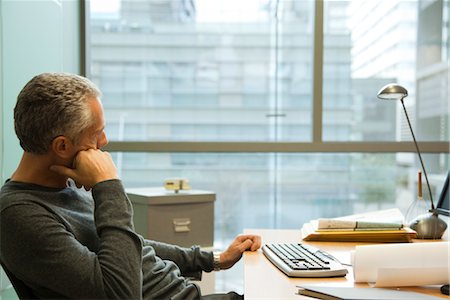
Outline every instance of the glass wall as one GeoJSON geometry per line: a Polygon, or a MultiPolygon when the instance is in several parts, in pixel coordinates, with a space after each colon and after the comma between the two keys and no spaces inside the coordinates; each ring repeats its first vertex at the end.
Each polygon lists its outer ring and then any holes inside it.
{"type": "MultiPolygon", "coordinates": [[[[333,217],[373,210],[397,207],[405,212],[411,200],[415,198],[417,174],[410,173],[410,167],[392,163],[397,156],[406,153],[287,153],[283,154],[267,153],[141,153],[126,153],[114,153],[115,162],[119,161],[118,157],[122,155],[121,176],[127,187],[161,186],[163,178],[183,177],[189,179],[191,185],[196,189],[213,191],[217,194],[215,226],[215,237],[218,244],[227,243],[246,228],[300,228],[304,222],[321,217],[333,217]],[[276,169],[273,163],[277,160],[276,169]]],[[[434,194],[438,194],[444,179],[443,175],[433,175],[430,179],[434,194]]],[[[426,156],[425,163],[435,160],[449,161],[449,154],[431,154],[426,156]]],[[[444,175],[447,165],[443,165],[441,170],[444,175]]]]}
{"type": "Polygon", "coordinates": [[[322,141],[411,141],[411,135],[399,103],[388,103],[377,100],[376,93],[385,84],[393,82],[406,87],[410,95],[404,100],[420,141],[448,141],[449,80],[448,55],[448,0],[421,1],[417,0],[369,1],[323,1],[323,59],[314,65],[315,44],[314,39],[316,1],[266,0],[247,0],[245,4],[220,0],[167,0],[161,1],[91,0],[89,8],[87,54],[87,73],[102,89],[108,121],[108,134],[113,141],[280,141],[312,142],[313,101],[322,101],[322,141]],[[314,75],[320,67],[323,73],[321,81],[323,97],[313,94],[314,75]]]}
{"type": "Polygon", "coordinates": [[[264,141],[283,140],[310,141],[311,124],[313,32],[313,1],[270,1],[264,0],[239,2],[231,1],[117,1],[114,8],[105,1],[91,1],[89,47],[89,75],[102,88],[109,125],[108,132],[114,140],[241,141],[264,141]]]}
{"type": "MultiPolygon", "coordinates": [[[[109,139],[112,143],[121,142],[114,157],[126,187],[161,186],[166,177],[187,177],[193,188],[216,191],[215,218],[215,245],[221,248],[245,228],[300,228],[303,223],[317,217],[331,217],[398,206],[404,212],[416,193],[417,172],[420,168],[415,153],[395,149],[390,153],[381,153],[383,143],[404,143],[412,140],[400,102],[377,100],[376,93],[386,84],[393,82],[405,87],[409,94],[405,101],[418,141],[449,143],[449,0],[399,0],[383,1],[361,0],[336,1],[292,0],[153,0],[143,1],[121,0],[90,0],[87,20],[87,74],[102,90],[109,139]],[[220,149],[229,149],[232,142],[272,144],[286,142],[300,144],[298,153],[267,151],[232,153],[220,149]],[[149,148],[146,153],[133,148],[136,142],[173,142],[174,148],[161,153],[149,148]],[[199,144],[199,152],[181,152],[176,148],[184,142],[199,144]],[[208,142],[219,142],[219,151],[208,153],[200,149],[208,142]],[[332,151],[336,142],[349,144],[345,151],[332,151]],[[355,142],[367,146],[365,152],[357,152],[351,147],[355,142]],[[321,151],[303,150],[300,145],[312,145],[321,151]],[[370,149],[371,142],[378,142],[377,150],[370,149]]],[[[438,190],[449,167],[449,150],[441,147],[423,155],[433,190],[438,190]]],[[[236,281],[223,272],[228,289],[236,281]]]]}

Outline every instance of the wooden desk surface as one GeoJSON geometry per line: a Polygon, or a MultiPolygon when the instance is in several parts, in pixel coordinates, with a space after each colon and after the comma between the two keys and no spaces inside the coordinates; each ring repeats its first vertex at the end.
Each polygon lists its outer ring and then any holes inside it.
{"type": "MultiPolygon", "coordinates": [[[[361,283],[355,284],[354,281],[352,268],[348,267],[349,272],[345,277],[331,278],[291,278],[287,276],[272,264],[264,255],[261,250],[254,252],[245,252],[244,257],[244,291],[245,299],[310,299],[312,298],[301,296],[296,294],[297,290],[296,285],[305,284],[312,284],[332,286],[369,287],[367,283],[361,283]]],[[[301,240],[300,230],[282,230],[260,229],[249,229],[244,231],[247,234],[259,234],[262,238],[262,244],[267,243],[279,243],[300,242],[309,244],[315,246],[328,252],[334,256],[344,264],[351,264],[350,251],[354,249],[356,245],[361,245],[364,243],[345,243],[323,242],[306,242],[301,240]]],[[[449,297],[440,293],[439,286],[429,286],[425,287],[415,287],[401,288],[401,290],[413,291],[423,293],[440,297],[444,299],[449,299],[449,297]]]]}

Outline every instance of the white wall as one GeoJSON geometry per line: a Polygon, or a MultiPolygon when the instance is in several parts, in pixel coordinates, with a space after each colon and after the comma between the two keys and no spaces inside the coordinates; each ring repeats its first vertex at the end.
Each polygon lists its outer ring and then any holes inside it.
{"type": "Polygon", "coordinates": [[[79,17],[78,0],[66,0],[62,1],[54,0],[1,0],[1,43],[2,47],[1,60],[1,69],[2,123],[2,147],[1,178],[2,182],[9,177],[14,170],[20,158],[21,150],[14,133],[12,113],[17,95],[26,82],[35,75],[43,72],[60,71],[79,73],[79,28],[78,21],[79,17]]]}
{"type": "MultiPolygon", "coordinates": [[[[79,0],[0,0],[0,95],[1,99],[0,110],[1,121],[0,126],[1,137],[0,142],[0,178],[2,185],[15,169],[20,159],[22,151],[14,132],[13,121],[13,110],[17,96],[22,87],[34,76],[43,72],[66,72],[79,73],[80,40],[79,35],[79,0]]],[[[0,291],[9,285],[2,271],[0,275],[0,291]]]]}

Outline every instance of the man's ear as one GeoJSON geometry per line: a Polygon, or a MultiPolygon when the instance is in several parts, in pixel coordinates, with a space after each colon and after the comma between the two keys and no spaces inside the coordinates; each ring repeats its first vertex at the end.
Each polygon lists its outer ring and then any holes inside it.
{"type": "Polygon", "coordinates": [[[73,144],[70,139],[64,136],[57,136],[52,142],[51,146],[54,153],[60,157],[65,159],[70,158],[73,156],[73,144]]]}

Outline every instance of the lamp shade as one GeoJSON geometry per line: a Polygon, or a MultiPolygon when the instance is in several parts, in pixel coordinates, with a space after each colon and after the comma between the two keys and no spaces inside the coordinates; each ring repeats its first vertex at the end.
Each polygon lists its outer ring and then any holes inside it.
{"type": "Polygon", "coordinates": [[[378,98],[384,100],[400,100],[408,96],[408,94],[407,90],[403,87],[399,85],[392,83],[386,85],[380,89],[377,95],[378,98]]]}

